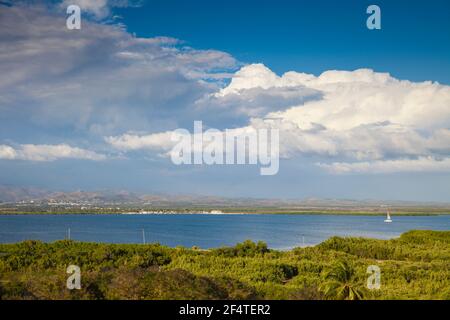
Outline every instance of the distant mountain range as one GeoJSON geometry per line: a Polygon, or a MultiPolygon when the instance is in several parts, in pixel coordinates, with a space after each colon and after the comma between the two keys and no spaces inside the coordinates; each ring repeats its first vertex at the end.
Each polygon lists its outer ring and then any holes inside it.
{"type": "Polygon", "coordinates": [[[246,198],[230,198],[214,196],[190,195],[142,194],[134,193],[126,191],[113,191],[109,190],[93,191],[74,191],[68,192],[56,191],[52,191],[36,188],[5,186],[0,186],[0,203],[4,204],[9,203],[32,202],[41,203],[77,203],[81,204],[86,203],[99,206],[115,204],[115,205],[155,206],[166,207],[178,207],[182,206],[189,207],[248,207],[291,209],[305,209],[312,210],[316,209],[357,210],[361,209],[368,210],[379,210],[381,206],[403,207],[405,208],[412,207],[416,208],[425,207],[450,208],[450,203],[442,203],[398,201],[360,200],[332,199],[318,199],[314,198],[304,199],[268,199],[246,198]]]}

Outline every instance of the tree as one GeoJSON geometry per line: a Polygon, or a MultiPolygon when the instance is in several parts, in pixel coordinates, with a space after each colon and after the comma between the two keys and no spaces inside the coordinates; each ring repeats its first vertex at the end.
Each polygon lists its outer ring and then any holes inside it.
{"type": "Polygon", "coordinates": [[[322,291],[326,298],[330,299],[347,300],[359,300],[363,299],[364,295],[364,286],[357,282],[355,278],[355,272],[353,266],[346,261],[338,261],[325,275],[325,282],[320,286],[320,290],[322,291]]]}

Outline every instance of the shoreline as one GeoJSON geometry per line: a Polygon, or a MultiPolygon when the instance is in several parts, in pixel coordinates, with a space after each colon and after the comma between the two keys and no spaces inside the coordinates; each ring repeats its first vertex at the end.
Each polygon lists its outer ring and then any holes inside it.
{"type": "MultiPolygon", "coordinates": [[[[384,216],[387,214],[383,212],[349,211],[269,211],[237,211],[216,213],[206,212],[197,212],[193,211],[189,212],[177,211],[168,211],[166,212],[151,212],[153,211],[145,212],[97,212],[75,211],[74,212],[66,211],[45,212],[43,211],[24,212],[8,211],[4,212],[0,211],[0,216],[37,215],[118,215],[133,215],[137,216],[152,215],[209,215],[213,216],[230,215],[303,215],[344,216],[384,216]]],[[[393,212],[391,216],[443,216],[450,215],[450,212],[393,212]]]]}

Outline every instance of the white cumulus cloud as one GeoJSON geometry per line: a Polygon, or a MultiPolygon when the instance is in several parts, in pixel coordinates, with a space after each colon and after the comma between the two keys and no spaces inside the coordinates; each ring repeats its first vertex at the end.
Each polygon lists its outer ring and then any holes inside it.
{"type": "MultiPolygon", "coordinates": [[[[431,171],[449,171],[446,159],[450,157],[450,87],[429,81],[417,83],[405,80],[399,80],[386,73],[378,73],[369,69],[363,69],[352,71],[328,71],[318,76],[294,72],[287,72],[280,77],[260,63],[246,66],[236,72],[229,84],[206,99],[214,105],[205,104],[205,108],[210,111],[216,111],[217,106],[240,111],[247,119],[247,125],[236,129],[269,127],[280,129],[280,152],[283,157],[293,158],[299,155],[319,156],[324,159],[317,165],[334,173],[362,172],[431,171]]],[[[167,149],[169,145],[162,134],[153,134],[145,137],[120,137],[110,141],[125,142],[134,148],[147,147],[167,149]]]]}

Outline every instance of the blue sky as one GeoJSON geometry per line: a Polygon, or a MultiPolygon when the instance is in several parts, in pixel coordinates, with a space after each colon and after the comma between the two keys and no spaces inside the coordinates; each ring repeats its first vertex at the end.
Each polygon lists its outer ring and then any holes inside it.
{"type": "Polygon", "coordinates": [[[397,78],[417,81],[432,80],[450,84],[450,62],[448,58],[450,50],[450,3],[444,0],[427,2],[402,0],[388,1],[345,0],[341,1],[294,1],[290,0],[272,1],[262,0],[232,1],[214,1],[200,0],[194,1],[158,0],[144,2],[143,6],[137,10],[128,8],[117,10],[128,30],[144,37],[167,35],[182,39],[195,48],[223,50],[230,53],[242,62],[261,62],[277,73],[296,70],[317,74],[330,69],[351,70],[361,68],[371,68],[381,72],[389,72],[397,78]],[[382,30],[374,32],[366,29],[366,8],[373,3],[379,5],[382,11],[382,30]]]}
{"type": "Polygon", "coordinates": [[[0,73],[0,184],[39,187],[55,190],[75,190],[117,189],[142,192],[191,193],[238,197],[382,199],[389,200],[450,201],[450,3],[446,1],[250,1],[149,1],[57,0],[51,1],[4,1],[0,8],[0,73]],[[279,174],[261,177],[258,166],[174,166],[168,156],[171,146],[170,131],[180,128],[192,129],[194,120],[202,120],[206,127],[240,130],[267,126],[266,120],[275,117],[281,119],[275,128],[280,130],[281,160],[279,174]],[[80,4],[82,14],[82,29],[67,30],[65,8],[72,3],[80,4]],[[375,3],[381,8],[382,30],[367,30],[366,7],[375,3]]]}

